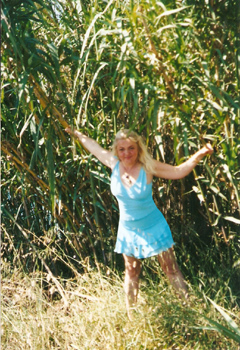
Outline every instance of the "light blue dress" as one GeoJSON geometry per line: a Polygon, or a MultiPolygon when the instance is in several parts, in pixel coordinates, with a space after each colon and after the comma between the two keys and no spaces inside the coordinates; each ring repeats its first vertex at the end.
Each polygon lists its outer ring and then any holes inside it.
{"type": "Polygon", "coordinates": [[[120,215],[115,252],[121,253],[141,259],[160,254],[162,252],[167,250],[172,247],[174,243],[170,229],[164,217],[155,204],[152,197],[152,182],[148,185],[146,173],[143,167],[141,169],[137,180],[128,190],[123,184],[120,177],[120,172],[119,167],[120,163],[119,160],[112,171],[111,180],[111,192],[117,199],[119,206],[120,215]]]}

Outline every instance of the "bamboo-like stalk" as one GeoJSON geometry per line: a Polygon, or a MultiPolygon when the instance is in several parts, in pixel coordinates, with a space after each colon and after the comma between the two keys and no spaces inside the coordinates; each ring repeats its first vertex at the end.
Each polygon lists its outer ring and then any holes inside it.
{"type": "Polygon", "coordinates": [[[69,125],[63,117],[56,107],[57,106],[52,105],[51,101],[48,98],[39,84],[31,74],[29,77],[30,82],[32,83],[34,88],[34,92],[42,107],[47,110],[48,115],[53,114],[53,115],[60,123],[64,128],[67,128],[69,125]]]}
{"type": "MultiPolygon", "coordinates": [[[[5,141],[1,143],[1,148],[2,150],[9,159],[20,172],[24,172],[24,171],[29,174],[32,178],[33,179],[32,181],[33,183],[37,183],[43,191],[48,193],[50,190],[49,185],[48,185],[41,179],[39,177],[34,171],[29,168],[29,167],[20,156],[18,153],[18,156],[13,155],[9,149],[10,148],[11,150],[12,146],[10,144],[5,141]]],[[[63,202],[61,205],[64,210],[67,211],[70,217],[73,218],[73,215],[71,211],[63,202]]],[[[56,212],[58,212],[58,205],[59,204],[55,203],[56,208],[56,212]]],[[[78,227],[81,225],[77,222],[74,224],[78,227]]],[[[61,221],[60,216],[56,214],[58,218],[59,221],[61,221]]],[[[17,152],[15,149],[15,153],[17,152]]],[[[47,200],[46,203],[44,204],[47,204],[47,200]]]]}
{"type": "Polygon", "coordinates": [[[143,9],[144,8],[140,7],[140,11],[142,14],[142,20],[144,27],[146,31],[149,42],[149,51],[153,53],[156,57],[158,61],[159,67],[159,73],[163,75],[164,79],[166,82],[168,88],[173,95],[178,99],[175,93],[175,90],[172,83],[172,78],[169,78],[165,71],[166,71],[164,67],[162,62],[163,58],[162,57],[158,52],[151,37],[151,33],[149,29],[146,21],[143,14],[143,9]]]}
{"type": "Polygon", "coordinates": [[[9,151],[8,146],[9,146],[6,142],[2,142],[1,147],[2,151],[8,156],[11,161],[12,162],[31,175],[34,180],[34,182],[38,184],[43,190],[48,192],[49,190],[49,186],[34,173],[24,161],[24,160],[15,156],[9,151]]]}

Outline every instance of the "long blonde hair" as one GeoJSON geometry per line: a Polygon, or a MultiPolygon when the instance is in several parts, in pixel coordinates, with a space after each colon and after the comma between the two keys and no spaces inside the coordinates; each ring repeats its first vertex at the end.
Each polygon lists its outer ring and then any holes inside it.
{"type": "Polygon", "coordinates": [[[154,168],[153,159],[149,153],[145,144],[141,136],[139,135],[134,131],[127,129],[122,129],[116,133],[115,139],[112,146],[112,150],[114,155],[117,156],[117,144],[119,140],[128,139],[129,139],[134,142],[137,143],[139,152],[138,161],[142,164],[144,168],[147,172],[152,173],[154,168]]]}

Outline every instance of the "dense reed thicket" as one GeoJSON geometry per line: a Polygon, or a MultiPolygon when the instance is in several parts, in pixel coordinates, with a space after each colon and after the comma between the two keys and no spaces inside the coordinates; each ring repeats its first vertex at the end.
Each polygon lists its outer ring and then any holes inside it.
{"type": "Polygon", "coordinates": [[[239,240],[240,208],[239,196],[240,100],[240,11],[238,1],[110,1],[88,1],[2,0],[2,79],[1,102],[2,123],[1,162],[2,223],[2,259],[29,272],[40,269],[56,276],[70,277],[85,271],[88,263],[99,268],[107,266],[116,271],[122,269],[122,259],[113,253],[118,219],[117,205],[109,190],[109,171],[64,133],[64,128],[68,125],[76,127],[94,138],[104,147],[109,148],[117,130],[123,127],[132,128],[144,136],[152,157],[171,164],[179,164],[206,142],[212,142],[215,152],[212,157],[204,160],[190,176],[180,181],[154,180],[154,199],[164,214],[172,230],[181,267],[190,282],[208,290],[210,298],[217,293],[211,287],[211,279],[217,279],[226,292],[226,304],[231,294],[238,300],[240,280],[239,240]],[[210,281],[201,281],[202,272],[210,281]]]}

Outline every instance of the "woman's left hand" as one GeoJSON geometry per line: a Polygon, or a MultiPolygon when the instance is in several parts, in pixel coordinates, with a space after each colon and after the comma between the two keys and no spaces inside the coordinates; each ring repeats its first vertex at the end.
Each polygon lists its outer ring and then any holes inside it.
{"type": "Polygon", "coordinates": [[[210,143],[207,143],[202,149],[204,155],[209,155],[207,154],[211,155],[214,151],[210,143]]]}

